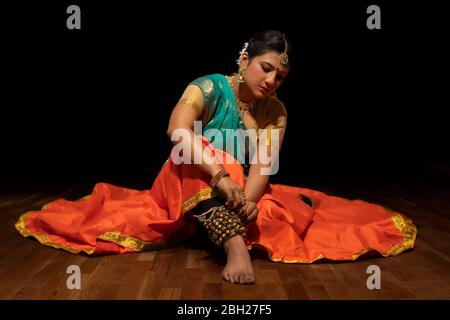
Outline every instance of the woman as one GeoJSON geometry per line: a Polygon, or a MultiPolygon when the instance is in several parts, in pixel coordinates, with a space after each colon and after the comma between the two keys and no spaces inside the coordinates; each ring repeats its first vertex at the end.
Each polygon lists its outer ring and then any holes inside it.
{"type": "Polygon", "coordinates": [[[392,212],[378,205],[332,197],[317,191],[296,187],[269,183],[269,176],[277,171],[278,155],[286,129],[287,113],[283,104],[275,95],[293,64],[293,49],[287,37],[279,31],[266,31],[257,34],[243,47],[238,60],[239,73],[229,76],[215,74],[196,79],[186,89],[171,115],[167,132],[174,144],[171,155],[162,168],[150,190],[138,191],[100,183],[96,185],[91,195],[79,201],[56,200],[45,206],[42,210],[23,214],[15,226],[23,236],[33,236],[44,244],[76,253],[99,254],[115,254],[155,249],[178,243],[195,233],[199,224],[205,228],[212,242],[226,251],[227,263],[223,271],[223,279],[233,283],[253,283],[255,279],[248,250],[255,247],[266,250],[272,261],[291,263],[309,263],[324,258],[332,260],[353,260],[372,249],[384,256],[395,255],[414,246],[417,230],[410,220],[398,213],[392,212]]]}

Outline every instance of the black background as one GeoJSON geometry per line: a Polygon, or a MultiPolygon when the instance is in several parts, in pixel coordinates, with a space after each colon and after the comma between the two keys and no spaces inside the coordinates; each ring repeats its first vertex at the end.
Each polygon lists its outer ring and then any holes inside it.
{"type": "Polygon", "coordinates": [[[157,4],[145,1],[74,1],[24,2],[2,5],[2,59],[1,148],[0,165],[1,183],[12,184],[45,180],[51,182],[91,179],[124,183],[138,180],[149,186],[170,153],[171,143],[166,133],[170,113],[188,83],[199,76],[214,73],[230,74],[236,71],[235,61],[244,42],[254,33],[263,29],[277,29],[286,33],[295,45],[298,60],[279,93],[289,112],[288,127],[280,161],[282,166],[274,181],[293,183],[307,176],[361,174],[391,176],[403,171],[449,161],[447,116],[449,83],[449,6],[439,1],[383,1],[294,3],[286,1],[248,1],[244,3],[220,1],[161,2],[157,4]],[[368,30],[366,7],[375,3],[381,7],[381,30],[368,30]],[[72,3],[81,7],[81,30],[68,30],[66,9],[72,3]]]}

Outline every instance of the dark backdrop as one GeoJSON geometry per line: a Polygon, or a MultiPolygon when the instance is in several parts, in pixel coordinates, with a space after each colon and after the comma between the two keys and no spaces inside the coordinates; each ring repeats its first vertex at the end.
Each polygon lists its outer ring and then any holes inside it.
{"type": "Polygon", "coordinates": [[[406,1],[391,3],[376,1],[349,4],[345,1],[333,2],[296,3],[295,9],[289,1],[265,1],[227,2],[199,1],[184,3],[168,2],[153,4],[142,1],[49,1],[15,3],[3,6],[2,31],[3,35],[0,174],[2,183],[11,184],[44,180],[51,181],[92,178],[112,182],[139,179],[151,183],[172,148],[165,131],[171,111],[187,84],[197,77],[212,73],[229,74],[236,71],[235,60],[242,45],[252,34],[262,29],[280,29],[290,36],[297,50],[297,63],[279,93],[289,112],[288,128],[281,158],[281,168],[275,180],[288,183],[305,176],[323,174],[394,174],[406,168],[420,168],[431,163],[448,162],[448,122],[444,112],[448,105],[449,72],[448,25],[448,6],[440,2],[406,1]],[[81,8],[82,30],[66,29],[66,9],[69,4],[78,4],[81,8]],[[378,4],[381,8],[382,30],[367,30],[368,4],[378,4]]]}

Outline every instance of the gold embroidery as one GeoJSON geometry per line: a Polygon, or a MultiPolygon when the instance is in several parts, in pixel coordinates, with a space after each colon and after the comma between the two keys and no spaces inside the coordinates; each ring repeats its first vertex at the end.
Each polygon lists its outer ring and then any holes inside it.
{"type": "Polygon", "coordinates": [[[191,210],[200,202],[211,198],[217,195],[215,190],[210,187],[206,187],[206,188],[200,190],[193,196],[184,202],[182,208],[182,214],[183,214],[191,210]]]}
{"type": "MultiPolygon", "coordinates": [[[[397,255],[406,250],[413,248],[416,238],[417,234],[417,230],[416,226],[412,222],[412,220],[403,215],[399,213],[393,213],[391,219],[393,223],[402,233],[404,237],[402,243],[394,246],[386,252],[381,254],[385,257],[397,255]]],[[[326,257],[322,253],[317,257],[313,259],[309,260],[291,260],[280,258],[273,258],[271,253],[268,251],[270,260],[275,262],[292,263],[311,263],[315,261],[326,257]]],[[[355,254],[353,254],[349,260],[355,260],[366,253],[375,249],[368,247],[355,254]]],[[[391,209],[385,208],[388,211],[392,211],[391,209]]],[[[252,247],[250,245],[249,249],[252,247]]]]}
{"type": "Polygon", "coordinates": [[[402,243],[394,246],[389,250],[382,255],[385,256],[396,255],[408,249],[413,248],[417,235],[417,230],[416,226],[412,222],[412,220],[403,215],[399,213],[394,213],[391,217],[393,223],[397,228],[397,229],[401,231],[403,235],[403,239],[402,243]]]}
{"type": "Polygon", "coordinates": [[[302,259],[291,260],[279,258],[273,258],[270,254],[269,258],[270,260],[275,262],[290,263],[301,263],[308,264],[320,259],[324,258],[324,256],[325,255],[321,254],[319,256],[311,260],[300,260],[302,259]]]}
{"type": "MultiPolygon", "coordinates": [[[[391,219],[396,228],[403,234],[403,239],[401,244],[395,245],[386,252],[381,254],[385,257],[393,255],[397,255],[408,249],[413,248],[417,235],[417,229],[410,219],[400,213],[396,213],[389,209],[385,208],[387,212],[392,212],[391,219]]],[[[104,232],[105,233],[98,237],[99,239],[112,242],[135,251],[158,250],[167,247],[168,243],[164,241],[148,242],[129,236],[123,234],[117,231],[104,232]]],[[[67,245],[51,242],[46,235],[40,235],[32,233],[26,228],[26,222],[29,216],[28,211],[20,216],[18,222],[16,222],[15,227],[23,237],[28,237],[32,236],[42,244],[53,247],[57,249],[63,249],[72,253],[78,253],[82,251],[90,255],[95,252],[95,248],[88,248],[80,250],[67,245]]],[[[215,190],[209,187],[200,190],[193,196],[182,204],[182,214],[183,214],[193,209],[199,202],[216,196],[215,190]]],[[[279,258],[273,258],[269,251],[269,257],[271,261],[287,263],[311,263],[322,258],[326,258],[322,253],[317,257],[311,260],[290,260],[279,258]]],[[[374,249],[368,247],[357,253],[352,255],[351,261],[374,249]]],[[[77,201],[89,199],[92,195],[86,195],[77,201]]],[[[42,207],[42,210],[45,210],[51,202],[42,207]]]]}
{"type": "MultiPolygon", "coordinates": [[[[166,242],[162,241],[152,242],[148,242],[129,236],[122,234],[116,231],[114,232],[107,232],[98,237],[99,239],[115,243],[124,247],[132,249],[135,251],[139,251],[158,250],[166,247],[167,246],[166,242]]],[[[46,235],[40,235],[29,232],[26,227],[25,222],[28,218],[28,212],[20,216],[19,221],[15,225],[16,229],[20,232],[22,236],[27,237],[31,236],[38,240],[41,244],[53,247],[57,249],[63,249],[69,252],[76,254],[82,251],[90,255],[95,252],[95,248],[77,249],[71,246],[55,243],[50,241],[46,235]]]]}
{"type": "MultiPolygon", "coordinates": [[[[26,222],[29,217],[28,211],[20,216],[18,222],[16,222],[15,227],[23,237],[33,237],[38,240],[41,244],[53,247],[57,249],[63,249],[69,252],[74,253],[79,253],[82,251],[90,255],[94,253],[95,248],[88,248],[80,250],[68,245],[60,244],[53,242],[48,239],[47,235],[41,234],[31,233],[26,227],[26,222]]],[[[93,195],[89,194],[75,201],[81,201],[89,199],[93,195]]],[[[42,206],[41,210],[46,210],[50,204],[57,200],[54,200],[42,206]]]]}
{"type": "Polygon", "coordinates": [[[235,212],[225,207],[225,205],[213,207],[200,215],[194,215],[203,225],[207,232],[211,241],[217,246],[222,247],[225,242],[232,237],[239,235],[245,238],[246,236],[246,230],[239,215],[235,214],[235,212]]]}
{"type": "Polygon", "coordinates": [[[198,92],[198,88],[203,97],[202,101],[203,109],[201,116],[201,120],[205,126],[212,118],[212,116],[215,111],[216,107],[214,104],[214,84],[212,80],[204,77],[198,79],[190,84],[197,87],[198,92]]]}
{"type": "MultiPolygon", "coordinates": [[[[165,241],[147,242],[130,236],[125,235],[117,231],[110,231],[104,233],[97,238],[99,239],[111,242],[133,250],[139,252],[139,251],[158,250],[167,247],[168,243],[165,241]]],[[[26,221],[29,216],[28,211],[20,216],[18,221],[15,225],[16,228],[22,236],[27,237],[31,236],[37,239],[41,244],[53,247],[57,249],[63,249],[69,252],[76,254],[82,251],[90,255],[95,252],[95,248],[88,248],[81,250],[68,245],[60,244],[50,241],[46,235],[41,235],[29,232],[29,231],[26,227],[26,221]]],[[[184,203],[183,205],[182,214],[192,209],[201,201],[211,198],[215,196],[215,192],[212,188],[209,187],[202,189],[184,203]]],[[[76,201],[86,200],[89,199],[92,195],[87,195],[76,201]]],[[[51,202],[43,206],[41,210],[45,210],[51,202]]]]}
{"type": "Polygon", "coordinates": [[[18,221],[15,225],[15,227],[19,232],[22,236],[27,237],[31,236],[38,240],[41,244],[53,247],[57,249],[63,249],[72,253],[78,253],[82,251],[90,255],[94,253],[95,249],[93,248],[88,248],[81,250],[74,248],[74,247],[62,244],[58,244],[50,241],[46,235],[40,235],[33,233],[29,232],[29,231],[26,227],[26,222],[29,216],[27,212],[20,216],[18,221]]]}
{"type": "Polygon", "coordinates": [[[125,235],[117,231],[113,231],[109,232],[106,232],[98,237],[99,239],[111,242],[133,250],[138,252],[142,251],[159,250],[167,247],[167,243],[164,241],[147,242],[130,236],[125,235]]]}
{"type": "MultiPolygon", "coordinates": [[[[120,245],[124,247],[132,249],[136,251],[159,250],[168,246],[168,242],[164,241],[148,242],[129,236],[123,234],[117,231],[113,231],[111,232],[107,232],[98,237],[99,239],[112,242],[120,245]]],[[[204,200],[209,199],[215,196],[216,194],[215,190],[210,187],[208,187],[198,191],[195,195],[183,203],[182,210],[182,214],[183,214],[191,210],[200,202],[204,200]]]]}
{"type": "Polygon", "coordinates": [[[366,253],[373,250],[371,247],[368,247],[364,249],[357,253],[352,255],[351,260],[355,260],[366,253]]]}
{"type": "Polygon", "coordinates": [[[194,85],[189,85],[185,90],[183,94],[177,104],[181,104],[186,105],[191,107],[195,110],[196,114],[200,115],[203,110],[204,100],[203,94],[198,86],[194,85]]]}
{"type": "Polygon", "coordinates": [[[209,79],[204,79],[202,82],[202,88],[204,92],[207,96],[209,96],[213,93],[213,89],[214,87],[213,82],[209,79]]]}

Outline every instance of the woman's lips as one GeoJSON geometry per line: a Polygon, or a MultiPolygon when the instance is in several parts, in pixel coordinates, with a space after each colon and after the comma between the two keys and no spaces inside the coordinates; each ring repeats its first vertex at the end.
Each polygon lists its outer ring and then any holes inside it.
{"type": "Polygon", "coordinates": [[[260,86],[259,87],[264,94],[270,93],[269,92],[269,90],[267,88],[260,86]]]}

